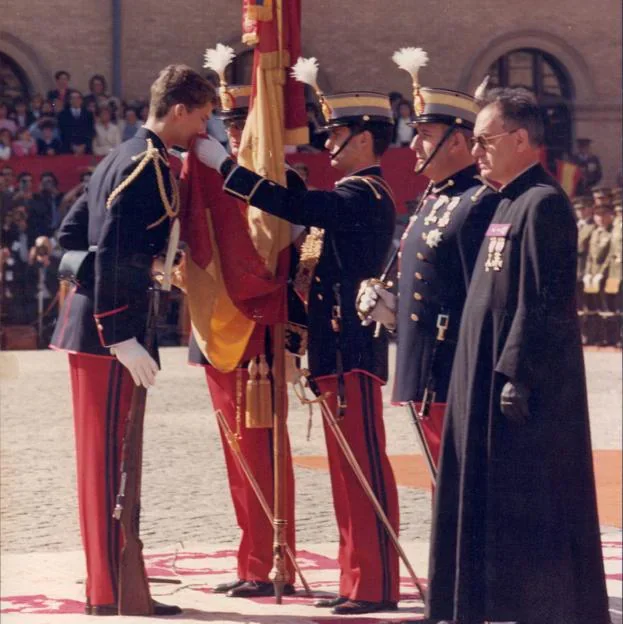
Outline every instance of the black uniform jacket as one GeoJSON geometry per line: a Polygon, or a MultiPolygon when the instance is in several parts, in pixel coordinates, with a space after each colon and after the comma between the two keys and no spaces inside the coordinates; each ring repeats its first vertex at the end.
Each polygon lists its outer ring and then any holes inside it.
{"type": "Polygon", "coordinates": [[[316,377],[335,375],[337,371],[337,351],[341,353],[344,372],[354,371],[365,372],[386,382],[387,376],[387,337],[383,332],[379,338],[374,338],[374,327],[362,327],[356,313],[355,300],[360,282],[364,279],[380,273],[392,241],[395,215],[395,204],[388,186],[383,180],[380,167],[374,166],[360,171],[337,182],[335,190],[294,192],[241,167],[235,167],[225,181],[225,191],[259,208],[293,223],[324,228],[325,232],[323,248],[309,295],[308,317],[309,339],[309,364],[311,373],[316,377]],[[335,287],[338,283],[341,302],[341,332],[334,332],[331,321],[336,301],[335,287]]]}
{"type": "Polygon", "coordinates": [[[398,339],[395,381],[393,396],[394,402],[420,401],[431,375],[436,402],[445,402],[446,398],[462,310],[475,261],[486,230],[500,197],[476,178],[477,168],[471,165],[434,186],[421,208],[411,219],[402,239],[398,282],[399,286],[397,323],[398,339]],[[449,323],[445,341],[438,344],[433,358],[433,352],[437,339],[437,321],[439,314],[449,315],[449,323]]]}
{"type": "MultiPolygon", "coordinates": [[[[89,288],[75,287],[66,297],[51,343],[51,347],[75,352],[108,355],[108,346],[136,336],[139,341],[143,339],[147,317],[148,291],[151,284],[151,260],[165,249],[169,228],[169,220],[166,216],[159,190],[154,162],[150,162],[107,209],[106,204],[111,194],[137,167],[150,139],[166,160],[167,155],[164,145],[157,135],[142,127],[133,138],[123,143],[100,162],[91,179],[86,193],[73,205],[59,229],[59,243],[67,250],[85,250],[96,245],[94,285],[89,288]]],[[[172,192],[167,163],[160,161],[159,165],[167,197],[171,200],[172,192]]]]}
{"type": "MultiPolygon", "coordinates": [[[[290,322],[302,327],[307,325],[307,318],[303,303],[291,287],[288,287],[288,318],[290,322]]],[[[243,358],[241,365],[245,366],[249,359],[266,350],[266,340],[261,336],[257,337],[255,332],[266,333],[266,327],[258,324],[255,329],[243,358]]],[[[193,333],[191,332],[188,358],[189,364],[205,366],[210,364],[199,347],[193,333]]],[[[294,192],[306,192],[305,182],[294,169],[286,168],[286,181],[288,189],[294,192]]],[[[296,353],[298,345],[295,336],[286,331],[286,348],[296,353]]],[[[297,255],[294,245],[291,245],[290,274],[294,273],[296,269],[297,255]]],[[[235,253],[235,250],[219,250],[223,253],[235,253]]]]}

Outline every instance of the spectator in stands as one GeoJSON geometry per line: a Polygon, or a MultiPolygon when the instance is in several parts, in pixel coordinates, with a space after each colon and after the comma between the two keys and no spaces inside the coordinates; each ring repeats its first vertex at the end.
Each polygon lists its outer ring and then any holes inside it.
{"type": "Polygon", "coordinates": [[[99,109],[97,104],[95,100],[92,100],[87,103],[87,102],[84,103],[84,107],[93,117],[96,121],[99,114],[99,109]]]}
{"type": "Polygon", "coordinates": [[[95,74],[89,79],[89,93],[85,96],[84,101],[87,108],[93,101],[98,109],[109,105],[110,96],[107,92],[107,84],[103,75],[95,74]]]}
{"type": "Polygon", "coordinates": [[[399,105],[404,99],[403,95],[399,92],[395,91],[391,91],[388,95],[391,107],[393,112],[394,120],[397,120],[398,114],[399,105]]]}
{"type": "Polygon", "coordinates": [[[41,136],[37,141],[37,153],[42,156],[52,156],[59,155],[62,151],[62,146],[60,140],[56,137],[54,135],[57,123],[50,119],[44,119],[38,126],[39,126],[41,136]]]}
{"type": "Polygon", "coordinates": [[[29,128],[32,137],[36,140],[42,138],[41,124],[47,121],[51,121],[54,125],[53,134],[54,138],[60,139],[60,134],[58,126],[58,121],[53,109],[51,102],[45,100],[41,108],[39,117],[29,128]]]}
{"type": "Polygon", "coordinates": [[[18,176],[18,188],[13,197],[13,201],[14,205],[23,206],[27,212],[28,232],[30,240],[30,246],[37,235],[46,235],[50,233],[49,225],[47,217],[48,211],[40,196],[34,192],[33,179],[33,175],[27,171],[23,171],[18,176]]]}
{"type": "Polygon", "coordinates": [[[14,171],[12,167],[6,164],[2,169],[2,175],[4,182],[5,188],[5,192],[12,194],[16,192],[17,188],[16,187],[14,171]]]}
{"type": "Polygon", "coordinates": [[[39,119],[42,113],[42,109],[44,101],[41,94],[37,93],[30,99],[29,109],[33,117],[33,122],[39,119]]]}
{"type": "Polygon", "coordinates": [[[411,144],[415,131],[409,124],[411,124],[414,118],[413,109],[411,103],[404,99],[399,102],[397,110],[397,117],[395,121],[393,145],[397,147],[407,147],[411,144]]]}
{"type": "Polygon", "coordinates": [[[35,120],[34,116],[31,111],[28,110],[26,101],[21,98],[14,99],[14,110],[10,116],[15,122],[18,128],[28,128],[35,120]]]}
{"type": "Polygon", "coordinates": [[[9,160],[12,156],[12,138],[11,133],[8,128],[0,129],[0,160],[9,160]]]}
{"type": "Polygon", "coordinates": [[[69,85],[71,78],[69,73],[65,70],[60,70],[55,73],[56,88],[48,92],[47,99],[53,102],[56,113],[60,113],[62,109],[70,104],[70,97],[72,90],[69,85]]]}
{"type": "Polygon", "coordinates": [[[101,110],[97,121],[95,125],[95,131],[96,135],[93,142],[93,154],[101,156],[105,156],[112,150],[118,146],[121,142],[121,134],[118,126],[111,121],[111,112],[109,106],[104,106],[101,110]]]}
{"type": "Polygon", "coordinates": [[[37,155],[37,143],[32,137],[27,127],[19,129],[17,136],[19,137],[11,143],[14,157],[20,157],[33,156],[37,155]]]}
{"type": "Polygon", "coordinates": [[[88,154],[92,153],[92,141],[95,134],[94,121],[93,115],[84,108],[82,94],[78,91],[72,91],[69,100],[69,106],[64,109],[58,116],[58,121],[62,139],[63,149],[66,153],[72,153],[78,155],[88,154]]]}
{"type": "MultiPolygon", "coordinates": [[[[144,124],[146,121],[148,117],[149,113],[149,104],[145,104],[140,107],[139,114],[138,116],[140,121],[144,124]]],[[[212,115],[210,119],[211,119],[215,116],[213,115],[212,115]]]]}
{"type": "Polygon", "coordinates": [[[86,190],[87,186],[92,174],[92,170],[88,170],[81,173],[80,178],[80,183],[65,193],[60,205],[60,209],[61,222],[74,203],[86,190]]]}
{"type": "Polygon", "coordinates": [[[17,126],[14,120],[9,117],[9,110],[6,104],[0,101],[0,130],[5,129],[9,130],[11,137],[14,137],[17,130],[17,126]]]}
{"type": "Polygon", "coordinates": [[[123,121],[119,124],[121,131],[121,138],[122,142],[128,140],[134,136],[138,129],[142,127],[142,124],[137,116],[136,109],[129,107],[125,109],[123,121]]]}
{"type": "Polygon", "coordinates": [[[41,173],[40,180],[39,193],[34,197],[38,200],[35,205],[35,209],[40,211],[40,214],[30,214],[30,218],[36,220],[36,230],[38,234],[44,234],[51,235],[60,226],[61,218],[61,212],[60,207],[63,199],[63,195],[58,188],[58,180],[56,176],[53,172],[48,171],[41,173]]]}
{"type": "Polygon", "coordinates": [[[35,239],[30,236],[26,206],[16,205],[13,211],[13,221],[14,231],[13,238],[8,248],[8,255],[5,261],[3,285],[4,289],[3,295],[6,303],[7,323],[25,324],[34,321],[33,316],[36,310],[28,296],[28,287],[30,282],[28,274],[29,265],[28,264],[30,248],[35,239]]]}

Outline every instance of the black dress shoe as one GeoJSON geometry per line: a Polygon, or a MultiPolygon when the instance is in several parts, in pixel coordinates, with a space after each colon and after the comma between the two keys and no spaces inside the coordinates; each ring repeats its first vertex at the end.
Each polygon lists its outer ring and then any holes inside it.
{"type": "Polygon", "coordinates": [[[321,608],[333,608],[343,604],[348,601],[348,598],[340,596],[329,599],[320,599],[314,602],[314,607],[321,608]]]}
{"type": "Polygon", "coordinates": [[[226,593],[233,589],[238,587],[245,583],[245,580],[241,579],[236,579],[236,580],[223,583],[219,584],[213,588],[213,593],[226,593]]]}
{"type": "MultiPolygon", "coordinates": [[[[85,612],[87,615],[102,616],[118,616],[118,608],[116,604],[102,605],[91,605],[88,601],[85,607],[85,612]]],[[[175,605],[166,605],[153,600],[153,616],[174,616],[182,613],[182,609],[175,605]]]]}
{"type": "Polygon", "coordinates": [[[397,602],[386,601],[376,602],[356,600],[349,600],[331,609],[333,614],[340,615],[354,615],[371,613],[383,611],[393,611],[397,610],[397,602]]]}
{"type": "MultiPolygon", "coordinates": [[[[260,597],[270,597],[275,595],[274,590],[274,586],[272,582],[262,581],[247,581],[237,587],[228,591],[226,595],[229,597],[241,597],[245,598],[260,597]]],[[[283,595],[287,596],[295,594],[295,590],[294,586],[290,584],[286,584],[283,589],[283,595]]]]}

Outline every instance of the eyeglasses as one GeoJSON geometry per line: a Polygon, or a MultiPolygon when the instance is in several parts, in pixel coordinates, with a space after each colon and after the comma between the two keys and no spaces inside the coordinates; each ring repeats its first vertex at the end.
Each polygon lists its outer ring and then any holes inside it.
{"type": "Polygon", "coordinates": [[[481,135],[477,137],[471,137],[469,140],[470,148],[473,150],[477,145],[486,151],[492,144],[493,141],[508,135],[515,133],[519,128],[509,131],[505,132],[494,135],[487,136],[485,135],[481,135]]]}
{"type": "Polygon", "coordinates": [[[245,120],[225,120],[224,123],[226,129],[236,129],[241,131],[244,130],[245,122],[245,120]]]}

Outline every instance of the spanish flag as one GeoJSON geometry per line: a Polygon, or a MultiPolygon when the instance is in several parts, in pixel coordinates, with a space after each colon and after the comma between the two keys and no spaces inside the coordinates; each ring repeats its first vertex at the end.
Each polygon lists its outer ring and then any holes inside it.
{"type": "MultiPolygon", "coordinates": [[[[289,70],[300,54],[301,18],[301,0],[243,0],[243,41],[255,45],[253,70],[252,93],[249,113],[243,133],[238,160],[240,164],[285,186],[285,146],[308,143],[308,135],[303,86],[291,77],[289,70]]],[[[290,243],[290,226],[285,221],[249,206],[248,215],[251,234],[258,252],[265,260],[270,271],[278,275],[287,274],[287,255],[285,251],[290,243]]]]}
{"type": "Polygon", "coordinates": [[[578,182],[579,182],[582,174],[580,167],[573,163],[567,161],[557,160],[556,165],[557,171],[556,176],[559,183],[568,196],[568,197],[573,198],[575,194],[578,182]]]}

